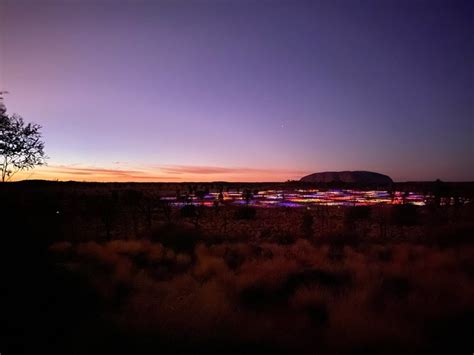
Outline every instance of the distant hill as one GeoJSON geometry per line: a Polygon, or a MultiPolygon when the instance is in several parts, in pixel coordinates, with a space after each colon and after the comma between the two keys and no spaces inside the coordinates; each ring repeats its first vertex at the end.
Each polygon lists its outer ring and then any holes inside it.
{"type": "Polygon", "coordinates": [[[349,184],[372,185],[389,185],[393,183],[393,181],[389,176],[374,172],[364,171],[341,171],[337,172],[321,172],[308,175],[301,178],[300,181],[304,182],[319,183],[340,183],[349,184]]]}

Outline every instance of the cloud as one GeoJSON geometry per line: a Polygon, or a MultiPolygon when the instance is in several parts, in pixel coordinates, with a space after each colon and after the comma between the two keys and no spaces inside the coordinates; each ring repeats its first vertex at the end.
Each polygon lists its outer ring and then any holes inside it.
{"type": "Polygon", "coordinates": [[[24,172],[18,175],[17,180],[26,179],[38,179],[61,180],[72,180],[85,181],[116,182],[151,181],[166,181],[170,178],[167,176],[154,174],[151,171],[135,169],[113,168],[102,168],[72,165],[50,165],[48,166],[40,167],[32,171],[24,172]]]}
{"type": "Polygon", "coordinates": [[[152,182],[156,181],[169,182],[203,181],[214,181],[218,180],[233,181],[284,181],[288,179],[297,178],[307,174],[307,171],[299,171],[287,169],[256,168],[186,165],[158,165],[156,166],[148,165],[137,167],[130,167],[123,163],[114,162],[112,167],[105,167],[83,166],[77,164],[65,165],[51,165],[38,168],[32,171],[28,171],[18,175],[17,180],[30,179],[69,180],[88,181],[111,182],[152,182]]]}
{"type": "Polygon", "coordinates": [[[263,169],[257,168],[235,167],[202,166],[171,165],[164,166],[159,166],[159,169],[164,172],[170,174],[195,174],[199,175],[222,174],[253,174],[257,175],[264,174],[288,174],[292,175],[297,174],[301,174],[309,173],[306,171],[298,171],[287,169],[263,169]]]}
{"type": "Polygon", "coordinates": [[[140,174],[144,172],[136,170],[112,169],[85,167],[60,166],[59,166],[51,166],[51,172],[70,174],[85,175],[98,175],[96,174],[105,175],[123,175],[140,174]]]}
{"type": "Polygon", "coordinates": [[[174,165],[170,166],[162,166],[158,168],[165,173],[172,174],[205,174],[203,175],[212,174],[216,174],[235,173],[236,169],[221,167],[197,166],[191,166],[174,165]]]}

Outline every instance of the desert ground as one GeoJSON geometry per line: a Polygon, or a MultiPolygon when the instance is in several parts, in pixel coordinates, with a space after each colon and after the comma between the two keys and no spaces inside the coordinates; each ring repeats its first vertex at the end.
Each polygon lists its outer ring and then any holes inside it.
{"type": "MultiPolygon", "coordinates": [[[[427,185],[398,185],[395,189],[415,192],[426,197],[425,203],[348,204],[257,207],[254,202],[261,191],[290,188],[284,184],[96,184],[31,182],[6,184],[0,188],[2,214],[3,312],[2,354],[38,352],[84,354],[97,353],[235,353],[372,354],[426,353],[471,353],[473,348],[474,294],[474,209],[471,184],[446,187],[440,192],[427,185]],[[242,195],[239,203],[222,198],[230,191],[242,195]],[[209,204],[204,195],[218,196],[209,204]]],[[[311,187],[322,192],[329,188],[311,187]]]]}

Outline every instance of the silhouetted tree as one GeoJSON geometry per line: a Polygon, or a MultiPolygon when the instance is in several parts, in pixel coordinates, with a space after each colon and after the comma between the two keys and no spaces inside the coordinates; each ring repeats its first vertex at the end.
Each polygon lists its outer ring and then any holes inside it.
{"type": "Polygon", "coordinates": [[[33,123],[25,123],[22,117],[15,114],[9,116],[6,112],[6,108],[3,102],[3,94],[6,92],[0,92],[0,169],[2,182],[9,180],[19,171],[32,169],[36,166],[45,164],[46,157],[44,153],[44,144],[41,140],[40,126],[33,123]]]}
{"type": "Polygon", "coordinates": [[[214,200],[213,203],[213,208],[216,214],[220,213],[219,212],[219,202],[218,200],[214,200]]]}
{"type": "Polygon", "coordinates": [[[393,189],[391,189],[388,191],[390,196],[391,202],[391,204],[394,204],[396,193],[397,192],[393,189]]]}
{"type": "Polygon", "coordinates": [[[434,204],[437,208],[438,207],[442,205],[442,201],[444,201],[445,205],[449,205],[450,204],[449,197],[449,190],[448,185],[439,179],[437,179],[434,184],[433,190],[434,200],[434,204]]]}
{"type": "Polygon", "coordinates": [[[204,190],[197,190],[195,193],[195,195],[202,205],[202,203],[203,203],[205,199],[206,193],[204,190]]]}
{"type": "Polygon", "coordinates": [[[167,222],[167,223],[171,223],[172,215],[172,207],[170,201],[168,200],[163,199],[159,198],[159,199],[161,210],[167,222]]]}
{"type": "Polygon", "coordinates": [[[242,197],[245,201],[247,206],[250,202],[250,201],[253,197],[252,191],[249,189],[245,189],[242,194],[242,197]]]}
{"type": "Polygon", "coordinates": [[[408,191],[404,191],[402,195],[402,204],[407,204],[408,199],[409,195],[409,192],[408,191]]]}

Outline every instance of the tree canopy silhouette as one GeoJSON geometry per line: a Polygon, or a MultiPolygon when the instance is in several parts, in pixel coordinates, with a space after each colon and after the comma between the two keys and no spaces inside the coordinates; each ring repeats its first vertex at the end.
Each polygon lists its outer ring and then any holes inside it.
{"type": "Polygon", "coordinates": [[[6,114],[6,108],[3,102],[3,95],[7,92],[0,92],[0,169],[2,182],[8,181],[18,172],[24,170],[28,170],[40,165],[45,165],[47,157],[44,152],[44,143],[41,139],[40,125],[32,123],[25,123],[22,117],[16,114],[10,115],[6,114]]]}

